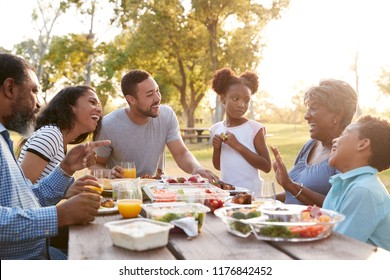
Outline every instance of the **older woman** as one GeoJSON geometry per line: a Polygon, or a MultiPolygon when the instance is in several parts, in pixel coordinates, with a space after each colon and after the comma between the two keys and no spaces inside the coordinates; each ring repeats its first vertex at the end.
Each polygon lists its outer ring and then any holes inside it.
{"type": "Polygon", "coordinates": [[[277,194],[277,199],[288,204],[301,204],[322,206],[324,199],[330,188],[329,178],[338,171],[329,166],[328,161],[330,155],[332,144],[332,140],[340,135],[344,129],[351,121],[356,111],[357,105],[357,95],[353,88],[347,83],[339,80],[329,79],[320,82],[318,86],[311,87],[305,94],[304,100],[307,110],[304,118],[309,124],[309,130],[311,139],[305,143],[296,160],[293,168],[288,173],[277,148],[270,147],[275,156],[275,161],[273,165],[277,182],[284,188],[285,192],[277,194]]]}

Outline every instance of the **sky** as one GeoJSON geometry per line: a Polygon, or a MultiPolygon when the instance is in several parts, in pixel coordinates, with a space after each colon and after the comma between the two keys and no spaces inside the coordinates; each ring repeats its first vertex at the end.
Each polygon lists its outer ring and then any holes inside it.
{"type": "MultiPolygon", "coordinates": [[[[290,0],[290,7],[283,12],[281,18],[270,23],[264,33],[264,38],[267,45],[263,52],[263,59],[258,70],[260,77],[260,90],[268,93],[277,105],[284,106],[290,103],[290,98],[299,91],[316,84],[322,79],[330,78],[341,79],[349,82],[355,89],[355,77],[352,69],[357,51],[359,55],[358,66],[360,107],[375,107],[379,110],[390,107],[390,97],[386,98],[380,95],[375,82],[384,66],[390,66],[390,41],[388,37],[390,26],[390,1],[384,0],[290,0]]],[[[32,0],[0,0],[0,10],[3,14],[0,18],[0,46],[11,49],[14,44],[31,37],[37,33],[31,21],[31,15],[32,9],[36,2],[32,0]]],[[[77,19],[73,11],[63,16],[53,30],[56,35],[62,35],[72,32],[88,32],[88,24],[84,23],[77,19]]],[[[109,40],[116,34],[115,30],[107,25],[105,20],[109,19],[112,14],[106,13],[111,9],[101,9],[98,17],[100,21],[96,23],[96,30],[102,40],[109,40]]]]}

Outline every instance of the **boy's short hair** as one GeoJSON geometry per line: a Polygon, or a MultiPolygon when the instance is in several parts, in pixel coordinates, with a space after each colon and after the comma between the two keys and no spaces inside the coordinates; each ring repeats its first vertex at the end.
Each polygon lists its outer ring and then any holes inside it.
{"type": "Polygon", "coordinates": [[[388,169],[390,166],[390,123],[388,120],[382,119],[368,115],[362,117],[357,121],[358,125],[359,135],[360,139],[369,139],[372,154],[370,158],[368,159],[369,165],[381,171],[388,169]]]}

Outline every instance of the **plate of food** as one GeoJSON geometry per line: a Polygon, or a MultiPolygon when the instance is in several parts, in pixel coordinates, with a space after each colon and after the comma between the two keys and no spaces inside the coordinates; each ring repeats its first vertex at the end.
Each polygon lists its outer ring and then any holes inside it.
{"type": "Polygon", "coordinates": [[[114,201],[111,199],[106,199],[102,201],[101,204],[100,208],[98,210],[98,214],[101,215],[117,213],[118,212],[118,208],[114,201]]]}
{"type": "Polygon", "coordinates": [[[228,191],[232,197],[238,193],[245,192],[249,193],[249,189],[241,187],[235,186],[232,185],[222,181],[215,181],[211,183],[216,187],[220,188],[220,189],[228,191]]]}

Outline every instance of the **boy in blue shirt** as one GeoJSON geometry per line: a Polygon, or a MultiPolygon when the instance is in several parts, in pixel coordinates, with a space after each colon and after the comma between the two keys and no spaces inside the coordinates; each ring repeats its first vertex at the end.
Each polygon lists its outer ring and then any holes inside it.
{"type": "Polygon", "coordinates": [[[343,213],[346,217],[344,221],[335,227],[335,231],[364,242],[390,250],[390,195],[376,173],[390,168],[390,121],[369,116],[364,116],[356,122],[349,125],[344,131],[340,137],[333,140],[332,151],[329,160],[329,165],[337,169],[342,173],[330,177],[330,182],[333,186],[324,201],[323,208],[329,209],[343,213]]]}

